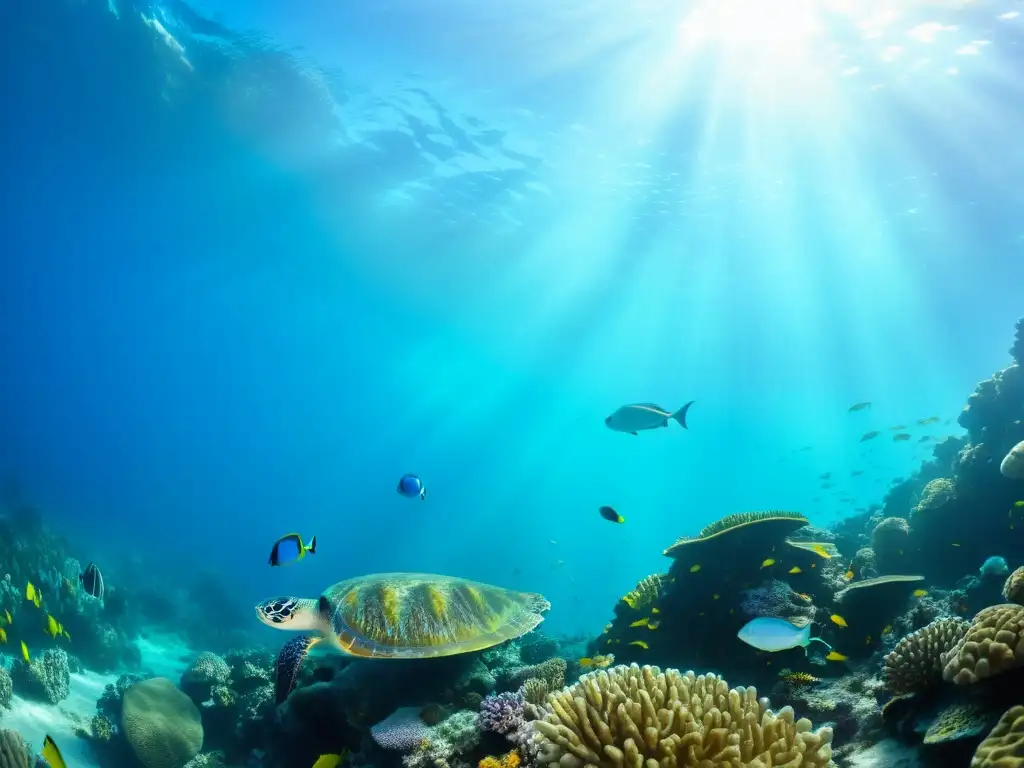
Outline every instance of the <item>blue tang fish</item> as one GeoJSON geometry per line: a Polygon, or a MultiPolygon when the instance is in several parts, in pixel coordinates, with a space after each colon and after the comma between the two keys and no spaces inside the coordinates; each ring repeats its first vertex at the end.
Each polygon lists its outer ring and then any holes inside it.
{"type": "Polygon", "coordinates": [[[311,539],[308,545],[304,544],[301,535],[294,533],[290,533],[277,540],[273,545],[268,562],[272,566],[278,566],[287,565],[299,561],[308,553],[315,554],[317,544],[315,534],[311,539]]]}
{"type": "Polygon", "coordinates": [[[397,492],[401,495],[410,498],[418,496],[421,500],[425,500],[426,496],[426,491],[422,482],[416,475],[410,474],[405,474],[399,481],[397,488],[397,492]]]}
{"type": "Polygon", "coordinates": [[[769,617],[759,617],[750,621],[740,629],[737,635],[742,641],[753,647],[763,651],[775,652],[797,647],[803,647],[806,656],[808,644],[815,641],[822,643],[830,652],[833,648],[827,643],[819,638],[810,636],[811,628],[810,623],[801,628],[781,618],[769,617]]]}

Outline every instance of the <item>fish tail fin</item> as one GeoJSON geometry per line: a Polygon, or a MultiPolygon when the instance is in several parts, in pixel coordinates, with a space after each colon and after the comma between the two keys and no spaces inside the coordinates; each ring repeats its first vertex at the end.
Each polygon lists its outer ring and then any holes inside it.
{"type": "Polygon", "coordinates": [[[684,428],[688,428],[686,422],[686,416],[690,406],[696,401],[690,401],[684,405],[671,415],[671,418],[679,423],[684,428]]]}
{"type": "MultiPolygon", "coordinates": [[[[825,646],[830,653],[833,649],[832,646],[820,638],[818,637],[810,637],[808,642],[818,642],[825,646]]],[[[805,645],[805,655],[807,649],[805,645]]]]}
{"type": "Polygon", "coordinates": [[[316,554],[316,550],[317,540],[315,534],[311,538],[308,548],[307,548],[310,554],[316,554]]]}
{"type": "Polygon", "coordinates": [[[421,500],[425,500],[427,495],[426,488],[422,487],[419,495],[421,499],[421,500]]]}

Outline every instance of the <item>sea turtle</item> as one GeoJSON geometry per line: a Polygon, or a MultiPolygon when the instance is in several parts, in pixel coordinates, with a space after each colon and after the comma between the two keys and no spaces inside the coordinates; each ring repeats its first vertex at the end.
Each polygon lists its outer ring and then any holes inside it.
{"type": "Polygon", "coordinates": [[[317,630],[319,635],[295,637],[283,647],[277,658],[276,696],[279,703],[291,692],[301,661],[314,644],[323,640],[345,655],[367,658],[404,659],[449,656],[484,649],[525,634],[540,624],[551,604],[540,594],[514,591],[457,577],[409,573],[392,573],[361,576],[343,581],[327,588],[319,598],[277,597],[256,605],[257,617],[270,627],[292,630],[317,630]]]}

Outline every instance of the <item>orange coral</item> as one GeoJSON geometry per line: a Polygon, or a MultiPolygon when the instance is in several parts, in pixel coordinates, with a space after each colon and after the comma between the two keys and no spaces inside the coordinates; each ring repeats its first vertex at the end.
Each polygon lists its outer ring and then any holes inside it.
{"type": "Polygon", "coordinates": [[[489,756],[484,758],[479,761],[478,768],[519,768],[520,762],[520,756],[516,750],[513,750],[508,753],[500,757],[489,756]]]}

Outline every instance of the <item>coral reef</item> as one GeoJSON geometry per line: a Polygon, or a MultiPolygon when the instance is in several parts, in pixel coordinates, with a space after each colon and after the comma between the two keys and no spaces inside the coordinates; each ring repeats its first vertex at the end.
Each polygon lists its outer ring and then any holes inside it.
{"type": "Polygon", "coordinates": [[[1024,604],[1024,567],[1020,567],[1013,571],[1006,580],[1002,592],[1003,599],[1008,602],[1020,604],[1024,604]]]}
{"type": "MultiPolygon", "coordinates": [[[[483,699],[479,713],[479,722],[482,729],[505,735],[512,733],[519,729],[524,724],[524,712],[525,700],[523,692],[517,691],[490,695],[483,699]]],[[[530,678],[532,682],[541,678],[530,678]]]]}
{"type": "Polygon", "coordinates": [[[1024,764],[1024,706],[1015,706],[1005,712],[992,730],[979,745],[971,762],[971,768],[1021,768],[1024,764]]]}
{"type": "Polygon", "coordinates": [[[61,648],[47,650],[29,662],[20,659],[15,662],[11,674],[15,692],[21,695],[56,704],[67,698],[70,693],[70,671],[68,654],[61,648]]]}
{"type": "Polygon", "coordinates": [[[35,762],[30,750],[21,736],[15,730],[1,729],[0,734],[0,768],[30,768],[35,762]]]}
{"type": "Polygon", "coordinates": [[[1021,642],[1021,635],[1024,630],[1024,606],[1013,604],[991,606],[982,610],[974,618],[963,637],[948,654],[943,673],[944,680],[962,684],[970,684],[1017,667],[1024,663],[1024,646],[1021,642]]]}

